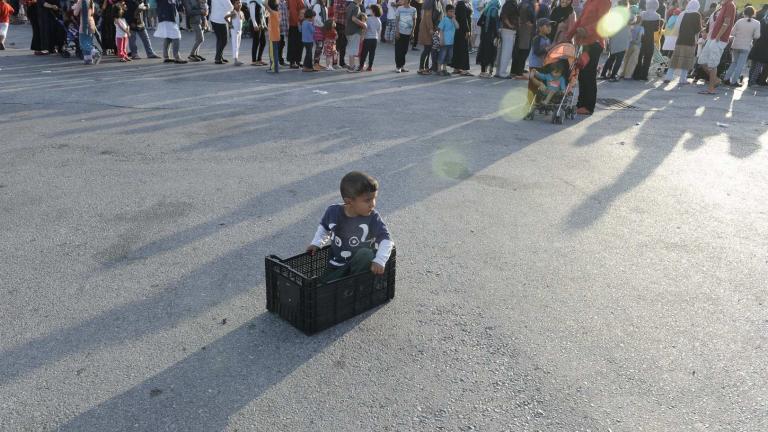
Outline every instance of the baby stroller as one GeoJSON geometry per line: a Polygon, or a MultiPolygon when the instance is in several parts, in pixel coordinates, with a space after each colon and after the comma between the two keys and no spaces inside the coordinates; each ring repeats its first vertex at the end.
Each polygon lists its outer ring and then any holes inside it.
{"type": "Polygon", "coordinates": [[[544,66],[539,70],[543,72],[548,71],[554,65],[558,63],[568,66],[564,69],[562,77],[567,81],[566,90],[561,94],[556,94],[546,101],[546,95],[539,91],[531,81],[533,77],[529,77],[529,96],[530,101],[527,113],[523,120],[533,120],[536,111],[546,116],[552,113],[551,122],[555,124],[562,124],[565,118],[575,119],[575,111],[573,90],[578,79],[579,67],[577,60],[581,54],[581,48],[577,48],[571,43],[561,43],[552,47],[545,57],[544,66]]]}
{"type": "Polygon", "coordinates": [[[79,40],[79,33],[78,28],[74,21],[70,19],[66,28],[66,32],[65,43],[63,47],[62,54],[63,57],[68,58],[74,53],[76,57],[82,59],[82,53],[80,49],[79,40]]]}

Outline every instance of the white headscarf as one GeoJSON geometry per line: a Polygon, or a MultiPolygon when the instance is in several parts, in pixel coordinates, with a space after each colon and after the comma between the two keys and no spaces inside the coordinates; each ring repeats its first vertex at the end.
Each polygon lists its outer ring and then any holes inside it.
{"type": "Polygon", "coordinates": [[[660,20],[661,16],[657,12],[658,7],[659,9],[659,4],[658,0],[646,0],[646,8],[642,15],[642,21],[651,21],[660,20]]]}
{"type": "Polygon", "coordinates": [[[690,0],[686,6],[685,10],[684,10],[683,14],[688,13],[690,13],[699,12],[700,8],[700,2],[697,0],[690,0]]]}

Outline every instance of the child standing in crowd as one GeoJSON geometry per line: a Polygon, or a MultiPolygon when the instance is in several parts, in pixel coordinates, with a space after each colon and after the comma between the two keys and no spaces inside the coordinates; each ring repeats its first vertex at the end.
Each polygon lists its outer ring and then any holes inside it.
{"type": "Polygon", "coordinates": [[[383,274],[394,245],[387,227],[379,214],[375,209],[379,185],[376,179],[362,172],[350,172],[341,179],[340,190],[344,203],[329,206],[323,216],[312,241],[307,250],[311,255],[326,245],[331,244],[327,273],[321,278],[322,282],[329,282],[353,274],[361,273],[369,270],[376,275],[383,274]]]}
{"type": "Polygon", "coordinates": [[[314,26],[313,23],[314,12],[310,9],[306,9],[304,15],[304,19],[301,25],[301,37],[305,52],[305,57],[303,67],[303,72],[315,72],[313,65],[314,26]]]}
{"type": "Polygon", "coordinates": [[[447,70],[447,65],[451,62],[453,55],[453,48],[456,30],[458,27],[458,23],[455,18],[455,9],[453,5],[449,4],[445,6],[445,15],[438,24],[438,30],[441,42],[438,57],[438,74],[445,76],[449,76],[450,74],[447,70]]]}
{"type": "Polygon", "coordinates": [[[16,11],[4,0],[0,0],[0,50],[5,50],[5,42],[10,22],[10,16],[16,11]]]}
{"type": "Polygon", "coordinates": [[[362,72],[367,56],[368,60],[368,66],[366,71],[372,71],[372,67],[376,50],[381,32],[381,21],[379,17],[383,14],[380,6],[376,4],[372,4],[370,7],[371,15],[368,19],[366,24],[367,24],[358,70],[362,72]]]}
{"type": "Polygon", "coordinates": [[[127,53],[128,40],[130,32],[127,22],[124,17],[126,8],[124,3],[120,2],[114,6],[114,11],[115,41],[117,49],[117,55],[122,63],[131,61],[127,53]]]}
{"type": "Polygon", "coordinates": [[[277,73],[279,72],[279,65],[283,63],[281,58],[279,56],[281,40],[282,36],[281,37],[280,27],[281,17],[277,0],[268,0],[266,4],[267,11],[269,15],[268,20],[269,46],[269,50],[270,66],[268,72],[277,73]]]}
{"type": "Polygon", "coordinates": [[[328,19],[324,26],[324,40],[323,51],[326,61],[326,70],[333,71],[334,69],[333,65],[337,63],[337,54],[336,47],[337,33],[335,29],[336,25],[334,20],[328,19]]]}
{"type": "Polygon", "coordinates": [[[230,31],[230,36],[232,44],[232,53],[234,66],[242,66],[244,63],[239,61],[239,51],[242,34],[242,25],[244,19],[240,0],[235,0],[233,4],[233,10],[225,15],[225,19],[229,25],[230,31]]]}
{"type": "Polygon", "coordinates": [[[326,5],[325,0],[315,0],[312,10],[314,13],[313,23],[314,29],[313,31],[315,47],[313,61],[314,61],[313,68],[320,71],[325,69],[320,64],[320,59],[323,52],[323,48],[325,40],[325,31],[324,26],[328,16],[327,17],[328,11],[326,5]]]}
{"type": "Polygon", "coordinates": [[[157,0],[148,0],[147,4],[148,8],[147,17],[148,29],[152,30],[156,29],[158,23],[157,16],[157,0]]]}
{"type": "Polygon", "coordinates": [[[625,54],[620,76],[622,79],[630,79],[638,63],[640,49],[644,32],[644,28],[639,23],[641,18],[637,17],[630,26],[630,42],[625,54]]]}
{"type": "Polygon", "coordinates": [[[409,45],[411,39],[413,35],[416,21],[416,9],[410,6],[409,0],[400,0],[400,6],[397,10],[395,17],[396,23],[395,46],[395,58],[396,68],[395,72],[400,73],[409,72],[404,68],[409,45]]]}
{"type": "MultiPolygon", "coordinates": [[[[362,44],[361,33],[348,37],[348,53],[347,51],[350,66],[347,72],[354,73],[360,72],[361,69],[357,66],[361,56],[360,56],[362,44]]],[[[357,17],[358,25],[361,29],[362,34],[365,34],[368,24],[368,16],[364,13],[360,13],[357,17]]]]}
{"type": "Polygon", "coordinates": [[[760,22],[754,19],[755,11],[753,7],[747,6],[744,11],[744,18],[739,19],[735,24],[731,33],[732,44],[731,49],[731,53],[733,59],[724,77],[723,84],[734,87],[741,87],[740,80],[745,66],[754,40],[759,39],[761,34],[761,27],[760,22]]]}
{"type": "Polygon", "coordinates": [[[543,66],[546,54],[551,46],[551,42],[548,36],[551,31],[551,21],[547,18],[541,18],[537,20],[538,34],[533,39],[531,43],[531,50],[528,59],[528,64],[531,74],[537,69],[543,66]]]}

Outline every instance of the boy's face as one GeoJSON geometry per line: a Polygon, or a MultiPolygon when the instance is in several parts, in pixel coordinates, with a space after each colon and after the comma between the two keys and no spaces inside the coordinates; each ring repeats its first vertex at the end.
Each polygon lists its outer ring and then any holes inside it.
{"type": "Polygon", "coordinates": [[[356,216],[369,216],[375,208],[377,195],[377,191],[372,193],[364,193],[352,199],[350,198],[345,198],[344,200],[347,205],[350,212],[356,216]]]}
{"type": "Polygon", "coordinates": [[[454,10],[450,10],[446,12],[447,16],[450,18],[454,18],[455,14],[455,12],[454,10]]]}
{"type": "Polygon", "coordinates": [[[541,26],[539,32],[540,34],[545,35],[550,33],[551,31],[551,26],[548,24],[544,24],[546,25],[541,26]]]}
{"type": "Polygon", "coordinates": [[[552,76],[556,79],[561,77],[562,75],[562,70],[558,69],[553,69],[551,72],[552,76]]]}

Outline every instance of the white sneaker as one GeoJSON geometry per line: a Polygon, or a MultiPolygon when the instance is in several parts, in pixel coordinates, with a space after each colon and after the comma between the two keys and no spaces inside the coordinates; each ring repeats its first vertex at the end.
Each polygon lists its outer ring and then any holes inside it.
{"type": "Polygon", "coordinates": [[[331,66],[329,65],[328,67],[327,65],[325,69],[328,71],[334,71],[335,69],[331,66]]]}

